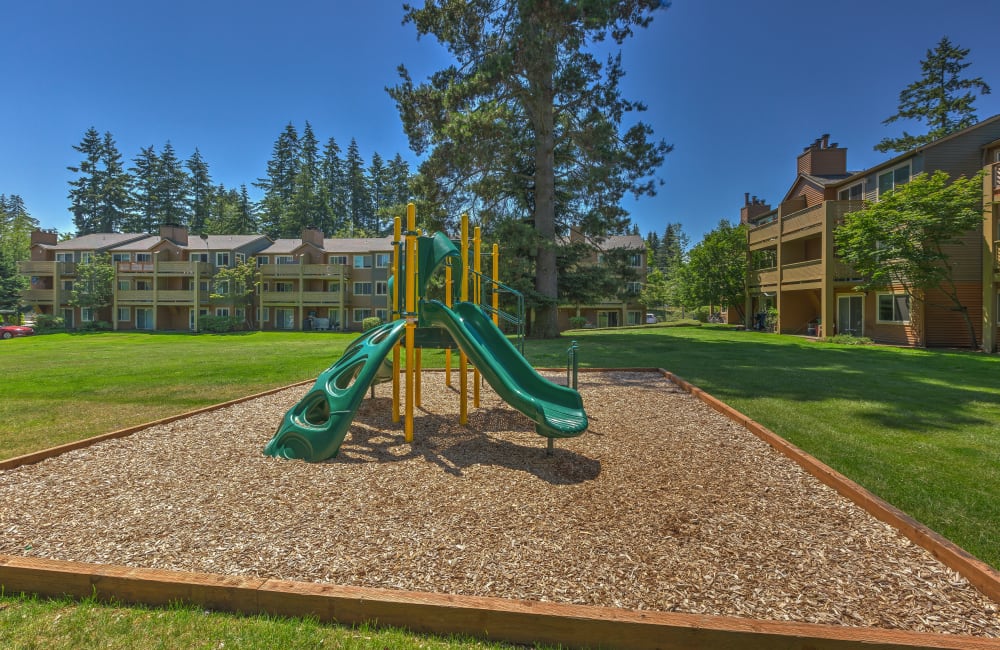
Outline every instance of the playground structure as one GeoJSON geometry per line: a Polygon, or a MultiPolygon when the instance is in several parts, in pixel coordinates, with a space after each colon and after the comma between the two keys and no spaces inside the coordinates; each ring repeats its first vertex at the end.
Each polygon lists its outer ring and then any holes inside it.
{"type": "Polygon", "coordinates": [[[451,351],[459,350],[460,424],[468,424],[469,364],[473,366],[473,402],[478,407],[480,380],[483,376],[503,400],[535,422],[535,432],[548,439],[549,453],[554,439],[579,436],[589,425],[578,391],[553,383],[539,375],[499,328],[498,247],[493,246],[490,315],[480,306],[483,280],[479,230],[476,226],[470,252],[468,216],[463,214],[459,246],[442,233],[422,237],[415,225],[415,209],[412,203],[407,206],[406,232],[402,232],[400,217],[395,219],[394,244],[396,248],[389,285],[391,321],[367,331],[350,344],[336,363],[322,373],[307,394],[286,413],[275,434],[264,448],[265,455],[316,462],[336,456],[366,392],[377,383],[392,381],[392,422],[400,422],[400,397],[403,374],[401,357],[405,358],[405,403],[403,411],[404,441],[413,442],[414,409],[420,406],[421,352],[423,348],[445,348],[446,382],[451,386],[451,351]],[[427,298],[429,280],[442,265],[445,269],[445,302],[427,298]]]}

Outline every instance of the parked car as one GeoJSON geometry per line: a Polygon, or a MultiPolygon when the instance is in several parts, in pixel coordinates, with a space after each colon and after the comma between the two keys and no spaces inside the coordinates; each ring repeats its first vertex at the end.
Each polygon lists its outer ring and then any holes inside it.
{"type": "Polygon", "coordinates": [[[658,322],[658,320],[655,314],[651,313],[647,313],[645,316],[645,323],[648,324],[654,324],[658,322]]]}
{"type": "Polygon", "coordinates": [[[10,339],[16,337],[20,337],[33,335],[35,333],[33,328],[28,326],[8,325],[0,325],[0,338],[5,339],[10,339]]]}

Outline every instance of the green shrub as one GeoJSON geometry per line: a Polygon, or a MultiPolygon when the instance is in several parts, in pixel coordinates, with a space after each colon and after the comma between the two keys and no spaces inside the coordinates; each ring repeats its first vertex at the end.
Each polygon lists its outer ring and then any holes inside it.
{"type": "Polygon", "coordinates": [[[381,318],[376,317],[369,317],[362,320],[362,330],[366,331],[376,327],[382,324],[381,318]]]}
{"type": "Polygon", "coordinates": [[[242,320],[236,317],[228,316],[205,315],[199,318],[199,331],[213,333],[221,333],[237,331],[242,328],[242,320]]]}
{"type": "Polygon", "coordinates": [[[857,337],[853,335],[844,333],[829,337],[825,337],[824,342],[846,345],[870,345],[874,344],[873,340],[867,337],[857,337]]]}
{"type": "Polygon", "coordinates": [[[692,311],[688,314],[689,318],[694,319],[702,323],[707,323],[709,319],[710,313],[710,308],[707,306],[701,306],[692,311]]]}
{"type": "Polygon", "coordinates": [[[111,323],[104,321],[87,321],[82,323],[78,329],[82,332],[108,331],[112,329],[111,323]]]}
{"type": "Polygon", "coordinates": [[[65,321],[63,317],[46,314],[39,314],[35,320],[35,329],[41,332],[48,332],[61,330],[65,330],[65,321]]]}
{"type": "Polygon", "coordinates": [[[568,319],[569,325],[571,329],[581,329],[585,327],[588,322],[587,318],[580,316],[573,316],[568,319]]]}

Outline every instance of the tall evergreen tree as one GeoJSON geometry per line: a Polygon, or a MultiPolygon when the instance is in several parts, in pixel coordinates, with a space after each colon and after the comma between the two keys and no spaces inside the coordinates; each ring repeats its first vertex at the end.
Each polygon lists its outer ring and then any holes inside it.
{"type": "Polygon", "coordinates": [[[369,192],[371,199],[372,226],[375,231],[382,232],[385,228],[381,218],[382,210],[386,204],[388,184],[388,169],[385,165],[382,158],[377,152],[373,152],[371,162],[368,168],[367,176],[369,192]]]}
{"type": "Polygon", "coordinates": [[[897,138],[885,138],[874,147],[875,151],[885,152],[890,151],[903,152],[933,141],[974,124],[978,121],[973,105],[976,92],[983,95],[990,94],[990,88],[981,77],[970,79],[962,78],[962,71],[971,64],[965,61],[970,51],[952,44],[947,37],[942,37],[934,50],[927,50],[926,58],[921,61],[922,78],[900,91],[898,112],[882,122],[887,125],[900,120],[913,120],[925,123],[929,131],[923,135],[911,135],[904,130],[902,136],[897,138]]]}
{"type": "Polygon", "coordinates": [[[372,216],[371,201],[365,170],[364,161],[360,154],[356,140],[352,138],[347,150],[344,163],[347,194],[347,204],[349,219],[349,224],[352,230],[359,229],[368,232],[371,228],[373,220],[372,216]]]}
{"type": "Polygon", "coordinates": [[[21,196],[14,194],[8,196],[0,194],[0,250],[10,261],[21,261],[30,259],[30,244],[31,232],[39,227],[39,221],[31,216],[27,210],[21,196]]]}
{"type": "Polygon", "coordinates": [[[102,139],[95,127],[89,127],[80,143],[72,148],[83,155],[83,159],[77,166],[68,166],[67,169],[79,176],[69,181],[70,189],[68,196],[74,223],[78,235],[100,232],[100,216],[101,194],[99,170],[101,165],[103,146],[102,139]]]}
{"type": "Polygon", "coordinates": [[[256,234],[258,231],[258,224],[254,206],[252,201],[249,196],[246,186],[241,184],[239,194],[236,228],[234,234],[256,234]]]}
{"type": "Polygon", "coordinates": [[[410,170],[409,165],[398,152],[388,165],[388,186],[386,190],[386,203],[388,207],[395,206],[404,205],[409,202],[411,197],[410,186],[410,170]]]}
{"type": "Polygon", "coordinates": [[[322,227],[325,220],[325,211],[319,189],[321,176],[318,142],[308,121],[306,121],[302,136],[299,142],[299,159],[293,183],[294,188],[291,201],[282,224],[283,237],[297,237],[305,227],[322,227]]]}
{"type": "Polygon", "coordinates": [[[191,232],[196,233],[203,232],[210,215],[214,189],[207,164],[196,147],[194,151],[185,164],[189,174],[190,182],[189,204],[188,211],[190,218],[188,225],[191,232]]]}
{"type": "Polygon", "coordinates": [[[319,227],[326,233],[331,234],[344,228],[347,217],[347,192],[345,171],[340,148],[333,137],[330,137],[324,146],[321,167],[321,177],[319,189],[320,198],[324,206],[325,213],[323,222],[319,227]]]}
{"type": "Polygon", "coordinates": [[[188,225],[189,219],[191,202],[190,197],[190,179],[176,155],[171,143],[167,140],[160,155],[159,176],[159,224],[167,224],[188,225]]]}
{"type": "Polygon", "coordinates": [[[137,157],[133,159],[133,165],[130,169],[131,173],[130,182],[130,193],[132,209],[123,228],[126,232],[153,232],[159,224],[159,211],[162,200],[160,196],[160,158],[151,144],[150,146],[141,149],[137,157]]]}
{"type": "Polygon", "coordinates": [[[121,229],[126,219],[129,209],[129,177],[123,166],[122,157],[110,132],[105,132],[101,146],[101,165],[97,174],[99,181],[99,193],[98,224],[101,232],[114,232],[121,229]]]}
{"type": "Polygon", "coordinates": [[[661,0],[563,2],[559,0],[528,0],[514,3],[497,0],[476,0],[462,3],[429,0],[420,9],[405,4],[405,21],[414,23],[419,36],[431,34],[447,47],[458,63],[434,74],[427,83],[415,86],[406,68],[400,65],[401,84],[388,90],[398,107],[412,149],[419,154],[431,151],[421,167],[421,182],[443,185],[443,195],[460,195],[468,208],[488,212],[480,220],[494,216],[520,218],[530,213],[539,237],[533,255],[536,293],[544,298],[537,311],[536,336],[557,336],[556,311],[558,290],[557,235],[569,225],[576,225],[593,238],[623,232],[629,222],[620,200],[626,193],[653,194],[655,185],[651,177],[670,148],[664,143],[650,142],[651,129],[641,122],[623,130],[624,113],[646,108],[621,96],[619,82],[624,73],[620,53],[603,64],[590,52],[590,43],[612,37],[619,46],[633,33],[633,28],[648,26],[654,11],[667,5],[661,0]]]}
{"type": "Polygon", "coordinates": [[[260,205],[261,226],[265,234],[271,237],[278,237],[282,231],[282,225],[291,204],[299,161],[299,139],[297,131],[292,123],[288,123],[274,144],[271,158],[267,164],[267,176],[256,181],[254,185],[265,192],[260,205]]]}

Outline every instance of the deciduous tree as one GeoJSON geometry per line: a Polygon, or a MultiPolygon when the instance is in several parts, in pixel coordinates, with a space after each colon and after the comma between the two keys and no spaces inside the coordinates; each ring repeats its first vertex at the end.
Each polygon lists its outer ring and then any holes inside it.
{"type": "Polygon", "coordinates": [[[871,290],[899,287],[914,301],[926,301],[926,293],[933,289],[939,290],[949,300],[948,307],[961,313],[967,325],[971,347],[975,349],[979,345],[968,306],[962,302],[954,277],[954,269],[949,248],[961,245],[959,238],[971,230],[982,227],[982,178],[978,175],[971,178],[961,177],[949,183],[949,174],[939,170],[930,175],[923,173],[859,211],[845,214],[844,223],[835,230],[835,241],[839,255],[866,279],[858,289],[871,290]]]}
{"type": "Polygon", "coordinates": [[[690,249],[687,262],[679,273],[679,288],[685,305],[692,308],[706,305],[735,308],[743,319],[747,266],[747,239],[745,225],[734,226],[725,220],[721,220],[717,228],[705,235],[703,240],[690,249]]]}

